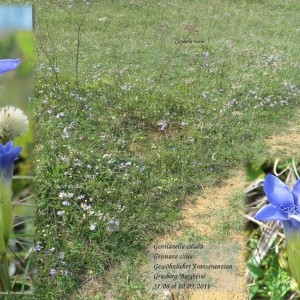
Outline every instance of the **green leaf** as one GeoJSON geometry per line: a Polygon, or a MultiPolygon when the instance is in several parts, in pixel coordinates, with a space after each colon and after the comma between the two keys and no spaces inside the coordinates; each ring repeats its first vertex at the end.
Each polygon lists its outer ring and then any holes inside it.
{"type": "Polygon", "coordinates": [[[266,158],[264,157],[260,158],[258,158],[254,160],[247,164],[247,180],[249,181],[253,181],[265,177],[265,172],[261,169],[262,165],[266,162],[266,158]]]}
{"type": "Polygon", "coordinates": [[[251,162],[251,168],[254,170],[259,170],[266,161],[267,159],[264,157],[259,157],[255,159],[251,162]]]}
{"type": "Polygon", "coordinates": [[[0,274],[1,280],[0,280],[3,285],[3,290],[5,291],[9,291],[10,289],[9,277],[8,279],[7,276],[7,272],[5,270],[5,264],[4,266],[1,262],[0,267],[0,274]]]}
{"type": "Polygon", "coordinates": [[[254,258],[252,258],[248,261],[247,266],[247,268],[255,275],[259,277],[263,277],[265,273],[258,265],[254,258]]]}
{"type": "Polygon", "coordinates": [[[254,298],[257,294],[259,290],[259,286],[260,285],[256,284],[252,286],[251,286],[249,290],[249,300],[255,299],[254,298]]]}

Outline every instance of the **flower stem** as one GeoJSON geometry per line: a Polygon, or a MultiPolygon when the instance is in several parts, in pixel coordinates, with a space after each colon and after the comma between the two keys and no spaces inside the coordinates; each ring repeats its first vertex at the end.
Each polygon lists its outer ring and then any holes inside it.
{"type": "Polygon", "coordinates": [[[7,249],[10,235],[12,228],[12,205],[11,201],[12,193],[12,181],[11,177],[1,176],[0,179],[0,253],[2,262],[0,275],[1,279],[1,287],[3,291],[8,291],[11,289],[11,285],[8,268],[7,249]]]}
{"type": "Polygon", "coordinates": [[[292,277],[297,281],[298,285],[300,285],[300,251],[299,253],[300,245],[300,232],[288,232],[290,233],[286,235],[287,242],[288,260],[289,265],[289,269],[292,277]]]}
{"type": "Polygon", "coordinates": [[[4,291],[10,291],[11,289],[11,283],[9,273],[8,265],[8,261],[6,253],[3,255],[2,256],[2,260],[4,269],[4,273],[2,279],[4,287],[4,291]]]}

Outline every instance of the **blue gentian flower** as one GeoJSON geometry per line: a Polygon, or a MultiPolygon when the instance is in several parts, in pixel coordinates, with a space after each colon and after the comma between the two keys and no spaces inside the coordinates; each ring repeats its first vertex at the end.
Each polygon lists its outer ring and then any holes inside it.
{"type": "Polygon", "coordinates": [[[20,63],[20,59],[3,59],[1,60],[0,61],[0,75],[1,77],[3,73],[11,71],[17,68],[20,63]]]}
{"type": "Polygon", "coordinates": [[[276,177],[270,174],[265,177],[263,188],[266,195],[270,203],[264,207],[256,214],[255,218],[259,220],[265,221],[274,220],[287,221],[287,220],[296,225],[295,221],[296,222],[300,222],[300,180],[298,180],[292,190],[285,184],[276,177]]]}
{"type": "Polygon", "coordinates": [[[298,283],[300,286],[300,179],[296,182],[292,190],[285,184],[276,177],[270,174],[268,174],[265,179],[263,185],[264,191],[270,203],[258,211],[255,217],[257,220],[266,221],[277,220],[282,223],[285,235],[290,273],[298,283]]]}
{"type": "Polygon", "coordinates": [[[12,225],[12,206],[11,202],[12,194],[12,181],[14,162],[19,155],[22,149],[21,147],[14,147],[12,141],[8,141],[5,145],[0,144],[0,255],[2,256],[6,254],[6,249],[8,245],[8,242],[11,231],[12,225]]]}
{"type": "Polygon", "coordinates": [[[13,146],[13,142],[9,141],[4,145],[0,144],[0,175],[8,176],[12,176],[14,162],[17,158],[21,152],[22,148],[20,146],[16,147],[13,146]]]}

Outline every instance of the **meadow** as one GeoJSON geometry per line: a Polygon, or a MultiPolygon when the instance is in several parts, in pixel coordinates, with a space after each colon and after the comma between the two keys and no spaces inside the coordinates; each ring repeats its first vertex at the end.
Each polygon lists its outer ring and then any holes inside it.
{"type": "MultiPolygon", "coordinates": [[[[194,1],[166,1],[35,1],[36,28],[35,93],[33,97],[36,127],[34,158],[35,162],[36,240],[33,256],[34,292],[36,299],[87,299],[81,293],[81,284],[97,275],[101,278],[97,295],[90,295],[89,299],[105,299],[104,290],[109,289],[113,299],[156,299],[143,277],[141,267],[146,260],[146,249],[154,238],[178,229],[182,206],[188,196],[200,194],[204,186],[212,186],[217,189],[232,170],[244,168],[247,162],[267,155],[268,149],[265,140],[271,135],[283,132],[298,121],[299,85],[299,36],[300,22],[298,14],[300,4],[295,0],[194,1]],[[119,274],[103,284],[112,268],[119,269],[119,274]]],[[[231,224],[240,233],[245,228],[231,224]]],[[[208,236],[197,236],[197,240],[213,238],[208,236]]]]}

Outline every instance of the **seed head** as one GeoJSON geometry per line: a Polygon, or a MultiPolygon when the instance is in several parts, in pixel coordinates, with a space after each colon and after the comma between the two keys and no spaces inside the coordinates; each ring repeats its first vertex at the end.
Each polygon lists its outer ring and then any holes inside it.
{"type": "Polygon", "coordinates": [[[10,140],[12,140],[16,137],[20,135],[25,131],[28,129],[28,120],[27,116],[23,113],[23,111],[19,109],[12,106],[7,106],[0,108],[0,140],[4,143],[10,140]]]}

